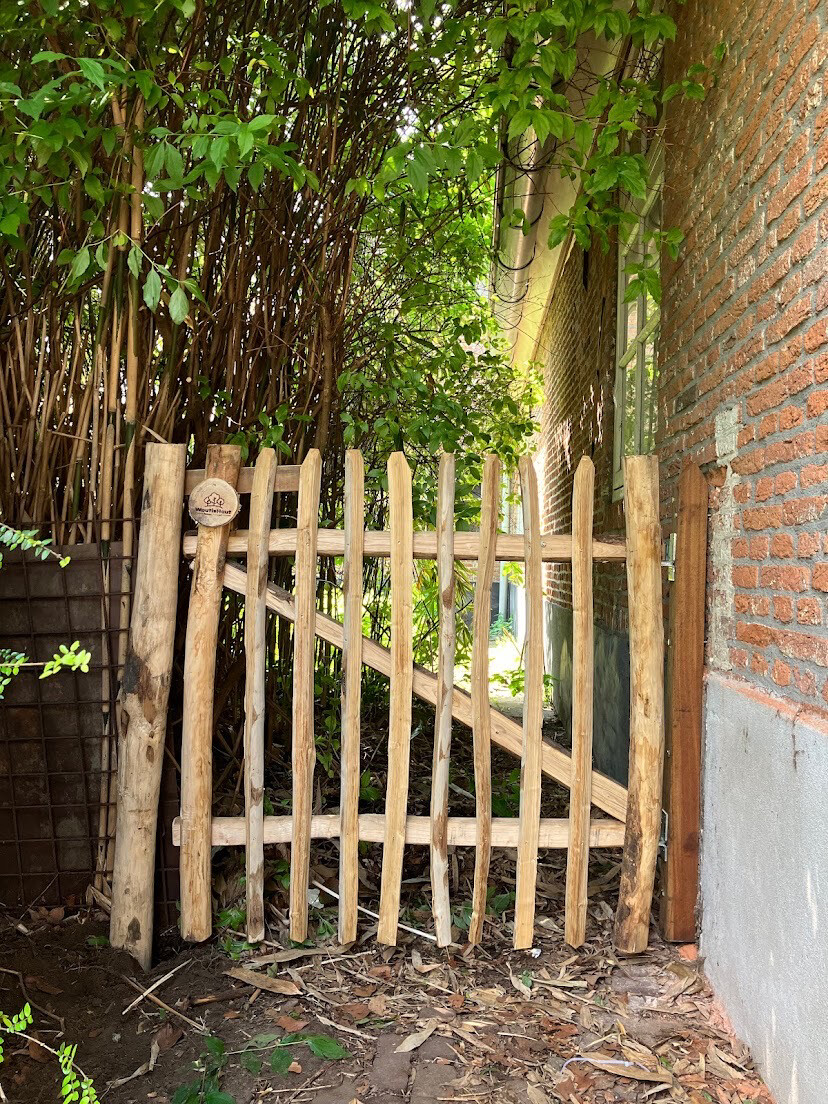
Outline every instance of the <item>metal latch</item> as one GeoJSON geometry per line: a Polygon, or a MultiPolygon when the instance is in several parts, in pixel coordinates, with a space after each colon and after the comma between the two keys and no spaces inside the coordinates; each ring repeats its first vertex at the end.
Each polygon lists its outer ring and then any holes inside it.
{"type": "Polygon", "coordinates": [[[671,582],[675,581],[676,534],[674,531],[669,536],[664,545],[664,558],[660,566],[667,568],[667,579],[671,582]]]}
{"type": "Polygon", "coordinates": [[[661,833],[658,846],[658,850],[663,860],[667,861],[668,831],[668,825],[669,819],[667,810],[662,809],[661,826],[661,833]]]}

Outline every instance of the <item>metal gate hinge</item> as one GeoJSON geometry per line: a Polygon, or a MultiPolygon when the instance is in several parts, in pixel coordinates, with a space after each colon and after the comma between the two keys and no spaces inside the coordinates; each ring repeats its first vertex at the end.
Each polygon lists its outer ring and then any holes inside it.
{"type": "Polygon", "coordinates": [[[668,537],[664,545],[664,558],[661,565],[667,568],[667,577],[670,582],[675,581],[676,536],[676,532],[672,532],[668,537]]]}
{"type": "Polygon", "coordinates": [[[661,826],[661,833],[658,846],[659,853],[666,862],[667,856],[668,836],[669,818],[667,810],[662,809],[661,826]]]}

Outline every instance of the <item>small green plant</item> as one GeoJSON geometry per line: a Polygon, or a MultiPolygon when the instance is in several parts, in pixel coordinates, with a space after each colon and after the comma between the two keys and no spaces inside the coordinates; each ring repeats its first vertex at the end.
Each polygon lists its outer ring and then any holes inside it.
{"type": "MultiPolygon", "coordinates": [[[[91,1079],[80,1068],[76,1063],[77,1044],[64,1043],[56,1050],[29,1033],[27,1029],[32,1026],[33,1020],[30,1004],[26,1003],[20,1013],[11,1017],[0,1011],[0,1065],[4,1059],[3,1044],[5,1036],[21,1038],[34,1043],[41,1049],[55,1057],[61,1072],[60,1099],[63,1104],[99,1104],[99,1099],[91,1079]]],[[[6,1098],[0,1088],[0,1097],[6,1098]]],[[[223,1104],[216,1100],[210,1104],[223,1104]]]]}
{"type": "MultiPolygon", "coordinates": [[[[80,648],[79,641],[74,641],[70,646],[62,645],[52,658],[46,661],[31,661],[24,653],[0,647],[0,699],[12,680],[24,668],[42,668],[39,678],[44,679],[66,669],[88,673],[91,656],[89,651],[80,648]]],[[[12,551],[18,549],[33,551],[39,559],[45,560],[50,556],[57,558],[61,567],[65,568],[70,561],[70,557],[62,556],[50,547],[50,541],[38,538],[36,530],[18,530],[0,522],[0,569],[3,565],[2,547],[12,551]]]]}
{"type": "Polygon", "coordinates": [[[205,1041],[205,1047],[195,1065],[199,1076],[192,1081],[181,1085],[172,1096],[172,1104],[236,1104],[234,1097],[220,1090],[220,1079],[229,1060],[224,1041],[217,1036],[210,1036],[205,1041]]]}

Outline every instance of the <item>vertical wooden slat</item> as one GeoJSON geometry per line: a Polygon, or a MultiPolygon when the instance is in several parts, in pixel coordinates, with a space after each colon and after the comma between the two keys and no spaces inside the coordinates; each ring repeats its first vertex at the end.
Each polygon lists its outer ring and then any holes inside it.
{"type": "Polygon", "coordinates": [[[432,769],[430,863],[433,914],[438,947],[451,944],[451,917],[448,881],[447,829],[448,809],[448,794],[456,638],[454,536],[455,463],[453,454],[442,454],[439,467],[437,511],[437,569],[440,600],[439,641],[434,746],[432,769]]]}
{"type": "Polygon", "coordinates": [[[662,917],[664,938],[671,941],[689,942],[695,940],[699,858],[702,722],[708,489],[705,477],[696,464],[688,464],[681,473],[678,485],[678,510],[674,584],[671,588],[670,615],[672,628],[668,650],[669,692],[665,782],[668,838],[665,889],[662,917]]]}
{"type": "Polygon", "coordinates": [[[147,970],[151,964],[157,820],[175,632],[186,455],[186,445],[149,444],[146,449],[140,537],[134,583],[134,601],[123,681],[123,729],[118,766],[118,798],[119,819],[115,845],[110,926],[111,946],[126,949],[147,970]]]}
{"type": "Polygon", "coordinates": [[[539,504],[536,472],[531,457],[525,456],[520,459],[520,468],[525,558],[526,614],[525,677],[520,795],[520,811],[517,862],[514,949],[525,949],[531,946],[534,932],[535,899],[541,796],[541,765],[543,709],[543,623],[539,504]]]}
{"type": "MultiPolygon", "coordinates": [[[[192,941],[203,941],[210,937],[212,925],[211,874],[212,754],[214,685],[218,628],[223,590],[222,580],[230,524],[215,528],[199,527],[193,573],[185,643],[181,778],[181,841],[180,864],[181,892],[181,929],[183,938],[192,941]]],[[[231,445],[210,445],[207,451],[206,478],[222,478],[235,487],[241,462],[241,448],[231,445]]]]}
{"type": "Polygon", "coordinates": [[[339,939],[342,944],[353,942],[357,935],[358,872],[358,814],[360,779],[360,728],[362,645],[364,512],[364,465],[361,453],[356,450],[347,450],[345,460],[344,520],[344,538],[342,688],[339,903],[339,939]]]}
{"type": "Polygon", "coordinates": [[[477,836],[471,917],[468,935],[470,944],[480,943],[484,923],[491,851],[492,811],[491,778],[491,706],[489,694],[489,646],[491,611],[491,598],[500,495],[500,462],[496,456],[487,456],[483,471],[480,528],[480,549],[477,568],[473,616],[473,638],[471,668],[471,687],[477,836]]]}
{"type": "Polygon", "coordinates": [[[311,824],[315,754],[314,723],[314,665],[318,521],[321,475],[321,455],[318,449],[310,449],[301,467],[298,506],[295,598],[296,614],[294,637],[292,767],[292,800],[293,832],[290,875],[290,939],[301,943],[307,938],[311,824]]]}
{"type": "Polygon", "coordinates": [[[565,939],[572,947],[580,947],[585,940],[586,923],[592,767],[594,658],[593,639],[592,531],[593,523],[594,467],[592,460],[585,456],[579,462],[574,481],[572,521],[573,545],[572,573],[573,609],[572,735],[572,780],[570,791],[568,856],[565,903],[565,939]]]}
{"type": "Polygon", "coordinates": [[[264,940],[264,847],[263,814],[266,649],[266,592],[268,577],[268,543],[271,521],[277,456],[272,448],[260,450],[255,469],[250,503],[245,604],[245,662],[246,668],[244,754],[244,780],[246,835],[246,880],[247,936],[249,942],[254,943],[264,940]]]}
{"type": "Polygon", "coordinates": [[[626,953],[639,953],[647,948],[654,879],[660,831],[664,741],[664,644],[661,575],[661,532],[659,516],[658,461],[654,456],[626,457],[624,468],[624,498],[626,519],[631,689],[629,785],[625,837],[614,939],[616,949],[626,953]]]}
{"type": "Polygon", "coordinates": [[[404,454],[397,451],[388,460],[389,506],[391,539],[390,573],[391,587],[391,657],[388,774],[386,797],[386,836],[383,849],[378,941],[390,945],[396,945],[400,899],[408,789],[413,680],[413,630],[412,619],[413,535],[411,473],[404,454]]]}

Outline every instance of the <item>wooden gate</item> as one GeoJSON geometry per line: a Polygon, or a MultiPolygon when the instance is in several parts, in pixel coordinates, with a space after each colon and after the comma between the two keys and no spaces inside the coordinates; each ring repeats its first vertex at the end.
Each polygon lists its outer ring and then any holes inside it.
{"type": "Polygon", "coordinates": [[[205,470],[187,472],[185,487],[189,494],[208,479],[221,479],[250,498],[248,531],[231,531],[230,524],[204,525],[183,540],[184,554],[194,558],[185,655],[181,806],[173,837],[180,844],[182,936],[202,941],[212,934],[210,847],[224,845],[245,846],[248,940],[264,938],[264,845],[290,843],[290,937],[301,942],[307,937],[311,839],[340,838],[339,939],[348,943],[356,937],[359,840],[383,845],[378,940],[396,943],[405,845],[429,846],[435,937],[441,947],[451,942],[448,847],[475,847],[470,943],[482,937],[491,847],[514,848],[517,854],[514,947],[529,948],[533,939],[538,848],[567,849],[565,938],[575,948],[585,940],[589,848],[624,848],[614,942],[620,951],[641,952],[647,945],[660,822],[663,751],[663,641],[657,460],[631,456],[625,464],[626,543],[607,542],[593,538],[594,469],[590,459],[582,458],[575,475],[572,534],[542,534],[535,468],[528,457],[519,463],[524,534],[499,534],[500,464],[494,456],[484,460],[480,532],[454,531],[454,456],[440,457],[436,531],[413,531],[411,475],[405,456],[396,452],[388,462],[389,530],[364,531],[364,461],[356,450],[346,456],[344,530],[318,529],[321,458],[313,449],[300,467],[277,466],[273,450],[262,450],[254,467],[241,469],[237,447],[211,446],[205,470]],[[593,678],[593,565],[594,561],[626,561],[629,601],[631,691],[629,788],[625,788],[592,766],[593,678]],[[246,656],[244,817],[212,817],[212,739],[216,642],[223,587],[244,595],[244,639],[246,656]],[[265,634],[267,609],[295,623],[294,651],[291,816],[263,815],[265,634]],[[526,591],[525,701],[522,725],[490,706],[488,656],[492,578],[496,561],[524,561],[526,591]],[[573,563],[572,754],[543,738],[543,562],[573,563]],[[342,649],[341,790],[339,812],[314,815],[314,636],[342,649]],[[365,664],[390,677],[388,772],[384,815],[359,813],[361,665],[365,664]],[[415,557],[437,561],[440,598],[439,649],[436,675],[413,664],[412,589],[415,557]],[[436,706],[430,817],[407,815],[412,693],[436,706]],[[454,685],[455,565],[458,560],[477,561],[470,695],[454,685]],[[389,557],[391,593],[390,649],[362,635],[363,557],[389,557]],[[473,738],[476,817],[449,817],[448,780],[453,719],[470,726],[473,738]],[[491,807],[491,741],[521,758],[519,817],[494,818],[491,807]],[[340,623],[316,610],[317,557],[344,557],[344,617],[340,623]],[[570,789],[569,819],[541,818],[541,781],[544,774],[570,789]],[[297,528],[270,530],[273,494],[299,490],[297,528]],[[295,555],[295,594],[268,583],[268,558],[295,555]],[[226,557],[246,559],[246,570],[226,557]]]}

